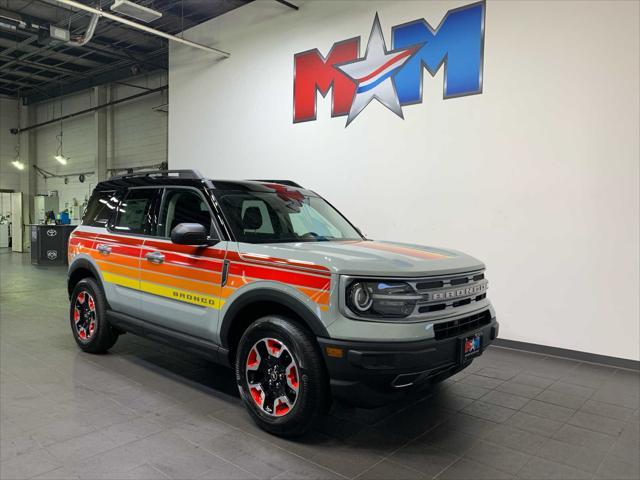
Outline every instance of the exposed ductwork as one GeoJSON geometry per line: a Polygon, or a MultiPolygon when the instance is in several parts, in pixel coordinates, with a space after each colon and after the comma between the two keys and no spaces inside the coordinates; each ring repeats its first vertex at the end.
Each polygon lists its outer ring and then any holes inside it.
{"type": "Polygon", "coordinates": [[[84,46],[90,41],[94,34],[99,19],[99,15],[94,14],[92,17],[85,33],[82,37],[76,37],[67,42],[69,45],[78,46],[84,46]]]}
{"type": "Polygon", "coordinates": [[[174,42],[179,43],[225,57],[230,57],[230,53],[194,42],[185,39],[132,21],[122,17],[117,16],[105,11],[95,8],[89,6],[74,0],[55,0],[60,4],[70,6],[100,16],[104,17],[112,21],[118,22],[128,26],[166,39],[174,42]]]}

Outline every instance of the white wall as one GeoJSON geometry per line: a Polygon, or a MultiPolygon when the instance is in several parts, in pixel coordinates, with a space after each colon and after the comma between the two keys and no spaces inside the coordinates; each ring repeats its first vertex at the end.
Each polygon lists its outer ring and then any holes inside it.
{"type": "Polygon", "coordinates": [[[192,29],[184,37],[231,51],[231,58],[219,62],[199,51],[172,45],[170,52],[169,162],[172,168],[196,168],[216,178],[290,178],[322,193],[371,237],[458,248],[484,260],[488,266],[490,293],[501,321],[501,337],[637,360],[639,354],[639,57],[638,2],[487,2],[483,94],[442,101],[442,70],[433,79],[425,72],[423,104],[405,107],[403,121],[374,101],[347,129],[344,118],[330,118],[329,99],[318,98],[318,121],[292,124],[293,54],[316,47],[325,55],[334,42],[360,35],[363,50],[377,10],[388,45],[391,26],[424,17],[435,27],[449,9],[471,2],[360,2],[300,1],[301,10],[295,13],[274,2],[256,2],[192,29]]]}
{"type": "Polygon", "coordinates": [[[16,146],[19,139],[10,133],[10,129],[18,127],[19,123],[18,100],[0,96],[0,189],[4,189],[20,191],[20,176],[17,170],[10,164],[16,157],[16,146]]]}
{"type": "MultiPolygon", "coordinates": [[[[167,114],[152,110],[166,101],[166,92],[153,94],[130,102],[121,103],[108,109],[107,148],[108,168],[127,168],[158,164],[167,160],[167,114]]],[[[37,165],[45,170],[58,174],[94,171],[97,150],[94,117],[93,113],[65,120],[62,124],[64,156],[69,157],[69,163],[63,166],[54,159],[57,151],[60,126],[58,122],[36,130],[37,165]]],[[[64,209],[66,204],[72,205],[75,198],[79,205],[89,196],[96,182],[96,175],[88,175],[84,183],[79,182],[77,176],[70,177],[67,185],[62,178],[43,179],[40,175],[37,182],[37,194],[45,194],[52,190],[57,190],[60,198],[60,208],[64,209]]],[[[93,90],[88,90],[35,105],[37,122],[42,122],[95,106],[96,102],[93,90]]],[[[166,84],[166,73],[129,79],[126,83],[147,88],[155,88],[166,84]]],[[[114,83],[110,88],[111,101],[140,93],[145,90],[114,83]]]]}

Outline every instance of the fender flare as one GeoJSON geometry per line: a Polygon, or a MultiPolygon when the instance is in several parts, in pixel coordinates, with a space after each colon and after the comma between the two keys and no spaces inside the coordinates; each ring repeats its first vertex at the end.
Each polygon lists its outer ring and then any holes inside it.
{"type": "Polygon", "coordinates": [[[88,270],[92,272],[93,276],[98,283],[104,292],[104,286],[103,286],[101,277],[96,267],[88,260],[84,258],[80,258],[72,263],[69,268],[68,272],[67,281],[67,288],[69,296],[71,295],[70,282],[74,272],[81,268],[88,270]]]}
{"type": "Polygon", "coordinates": [[[296,313],[302,321],[313,333],[316,337],[329,337],[328,331],[317,315],[306,305],[301,301],[281,291],[266,288],[249,291],[236,298],[225,314],[221,321],[220,334],[220,339],[223,347],[229,348],[229,334],[233,323],[239,311],[254,302],[267,301],[280,304],[296,313]]]}

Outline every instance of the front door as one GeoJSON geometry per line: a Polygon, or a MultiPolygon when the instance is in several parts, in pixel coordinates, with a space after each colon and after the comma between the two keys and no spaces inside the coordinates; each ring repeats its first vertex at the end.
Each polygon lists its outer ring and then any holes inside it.
{"type": "Polygon", "coordinates": [[[184,187],[167,188],[164,191],[157,214],[157,221],[154,235],[145,239],[141,254],[140,273],[140,287],[143,294],[143,318],[147,321],[169,329],[212,341],[216,341],[220,307],[221,277],[226,251],[226,242],[222,241],[212,246],[193,246],[173,244],[170,239],[172,228],[181,223],[200,223],[208,229],[212,227],[214,221],[209,207],[202,193],[195,189],[184,187]]]}

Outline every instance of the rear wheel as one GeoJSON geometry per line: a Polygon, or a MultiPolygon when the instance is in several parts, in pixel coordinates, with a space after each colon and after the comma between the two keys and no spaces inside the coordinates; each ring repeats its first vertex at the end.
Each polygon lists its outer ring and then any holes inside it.
{"type": "Polygon", "coordinates": [[[106,317],[106,299],[101,288],[93,278],[84,278],[76,284],[71,295],[70,314],[70,325],[77,344],[82,350],[91,353],[104,353],[117,342],[118,334],[110,325],[106,317]]]}
{"type": "Polygon", "coordinates": [[[316,419],[326,411],[329,394],[329,388],[323,363],[312,333],[282,316],[268,316],[260,319],[250,326],[241,338],[236,359],[236,378],[241,396],[255,422],[266,431],[281,436],[300,436],[312,427],[316,419]]]}

